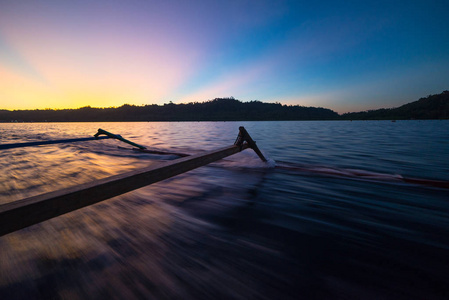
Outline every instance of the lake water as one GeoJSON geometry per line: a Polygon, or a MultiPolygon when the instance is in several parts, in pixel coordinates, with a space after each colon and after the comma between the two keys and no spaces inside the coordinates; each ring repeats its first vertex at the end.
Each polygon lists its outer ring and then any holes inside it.
{"type": "MultiPolygon", "coordinates": [[[[264,163],[249,149],[218,162],[7,235],[0,237],[0,299],[66,298],[71,299],[103,298],[132,299],[399,299],[449,299],[449,189],[404,182],[404,177],[449,182],[449,121],[414,121],[242,122],[80,123],[0,123],[0,144],[93,136],[99,127],[154,149],[192,154],[234,144],[240,126],[244,126],[271,162],[264,163]]],[[[0,150],[0,204],[114,175],[178,157],[140,153],[120,148],[129,146],[115,140],[94,141],[0,150]]]]}

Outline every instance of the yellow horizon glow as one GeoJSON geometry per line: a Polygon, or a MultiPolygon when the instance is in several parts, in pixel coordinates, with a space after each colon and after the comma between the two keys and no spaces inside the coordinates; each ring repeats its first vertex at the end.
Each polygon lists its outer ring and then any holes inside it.
{"type": "Polygon", "coordinates": [[[85,38],[91,42],[83,44],[67,36],[61,37],[57,29],[49,24],[41,23],[42,29],[38,37],[25,33],[25,29],[9,27],[7,31],[0,32],[0,51],[3,45],[5,55],[0,57],[0,109],[14,110],[23,109],[70,109],[88,106],[95,107],[116,107],[125,104],[162,104],[171,100],[167,98],[179,85],[183,84],[194,69],[201,51],[185,51],[180,54],[177,49],[183,46],[160,41],[157,46],[131,36],[122,36],[120,41],[114,36],[106,35],[99,37],[87,33],[85,38]]]}

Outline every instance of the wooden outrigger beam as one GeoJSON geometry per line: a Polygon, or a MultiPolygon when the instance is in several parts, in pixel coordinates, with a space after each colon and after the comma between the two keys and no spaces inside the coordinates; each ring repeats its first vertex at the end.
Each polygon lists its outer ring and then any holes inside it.
{"type": "Polygon", "coordinates": [[[253,148],[263,161],[266,161],[254,142],[244,128],[240,127],[239,135],[234,145],[196,155],[185,157],[117,175],[73,187],[66,188],[61,190],[47,193],[1,205],[0,206],[0,236],[7,234],[32,225],[99,202],[183,173],[216,161],[239,152],[248,148],[253,148]]]}
{"type": "Polygon", "coordinates": [[[143,150],[147,148],[146,147],[139,145],[126,139],[125,139],[120,135],[113,134],[107,131],[100,128],[99,128],[97,133],[93,136],[96,138],[98,138],[98,136],[103,134],[107,136],[108,137],[120,140],[121,141],[129,144],[143,150]]]}
{"type": "MultiPolygon", "coordinates": [[[[41,141],[27,142],[8,144],[0,144],[0,150],[10,149],[17,148],[33,146],[47,145],[63,143],[69,143],[96,140],[113,138],[129,144],[136,147],[140,150],[146,150],[146,147],[137,144],[126,139],[119,135],[113,134],[100,128],[96,134],[92,137],[80,138],[53,140],[41,141]],[[106,135],[100,137],[98,135],[106,135]]],[[[166,153],[160,152],[161,155],[166,153]]],[[[153,152],[147,150],[151,153],[153,152]]]]}
{"type": "Polygon", "coordinates": [[[17,148],[33,146],[47,145],[63,143],[81,142],[102,139],[107,139],[112,138],[109,136],[104,136],[100,137],[96,137],[78,138],[71,139],[55,140],[41,141],[27,142],[8,144],[0,144],[0,150],[10,149],[17,148]]]}
{"type": "Polygon", "coordinates": [[[267,159],[266,159],[258,148],[255,141],[254,141],[243,126],[239,127],[239,134],[235,142],[235,145],[243,145],[244,141],[245,142],[248,144],[249,148],[253,149],[259,157],[263,162],[267,162],[267,159]]]}

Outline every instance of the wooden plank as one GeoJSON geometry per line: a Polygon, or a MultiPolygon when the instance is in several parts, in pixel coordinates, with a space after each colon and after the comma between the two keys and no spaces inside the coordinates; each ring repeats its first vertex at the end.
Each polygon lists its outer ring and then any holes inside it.
{"type": "Polygon", "coordinates": [[[99,202],[128,192],[145,186],[180,174],[216,161],[241,151],[249,147],[245,142],[243,145],[234,145],[200,154],[186,157],[113,176],[73,187],[66,188],[61,190],[48,193],[5,204],[0,206],[0,236],[58,216],[99,202]]]}

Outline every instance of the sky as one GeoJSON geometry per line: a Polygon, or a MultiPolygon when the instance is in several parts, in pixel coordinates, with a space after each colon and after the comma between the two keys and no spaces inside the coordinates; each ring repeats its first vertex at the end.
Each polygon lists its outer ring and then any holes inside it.
{"type": "Polygon", "coordinates": [[[449,24],[447,20],[449,1],[263,1],[193,1],[122,1],[0,0],[0,109],[28,109],[96,107],[116,107],[125,104],[145,105],[150,104],[201,102],[220,97],[232,97],[244,101],[279,102],[283,104],[322,107],[330,108],[339,113],[397,106],[449,89],[449,24]]]}

